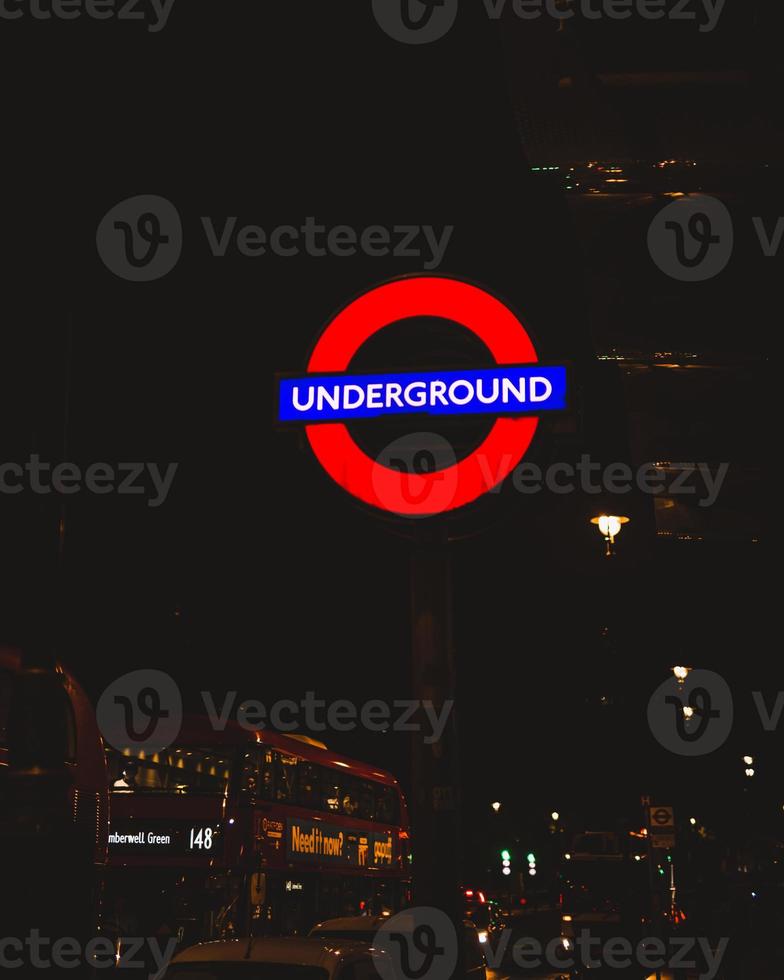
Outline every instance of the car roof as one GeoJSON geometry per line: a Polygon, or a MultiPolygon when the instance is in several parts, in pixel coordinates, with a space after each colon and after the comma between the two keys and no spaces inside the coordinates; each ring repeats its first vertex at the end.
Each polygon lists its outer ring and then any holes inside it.
{"type": "Polygon", "coordinates": [[[339,961],[355,954],[369,955],[366,944],[355,942],[326,942],[322,939],[294,937],[270,938],[259,937],[252,939],[227,940],[202,943],[190,947],[173,958],[172,965],[191,962],[245,962],[268,963],[321,967],[331,972],[339,961]]]}
{"type": "Polygon", "coordinates": [[[374,932],[389,919],[389,916],[378,915],[374,916],[361,916],[341,917],[325,920],[317,924],[312,931],[361,931],[374,932]]]}
{"type": "MultiPolygon", "coordinates": [[[[389,920],[389,915],[377,915],[375,916],[362,916],[342,917],[326,920],[317,924],[311,931],[312,933],[325,931],[336,932],[346,931],[354,932],[365,931],[373,934],[389,920]]],[[[407,914],[405,910],[395,915],[395,925],[398,930],[414,929],[418,921],[414,915],[407,914]]],[[[463,919],[463,925],[467,932],[478,932],[476,925],[469,919],[463,919]]]]}

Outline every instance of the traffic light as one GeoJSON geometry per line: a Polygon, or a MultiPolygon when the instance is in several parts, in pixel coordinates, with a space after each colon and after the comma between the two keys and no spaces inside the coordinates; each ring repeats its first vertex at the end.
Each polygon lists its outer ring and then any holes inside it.
{"type": "Polygon", "coordinates": [[[534,852],[529,852],[527,855],[528,866],[529,864],[528,871],[529,875],[535,876],[537,872],[536,867],[536,858],[534,852]]]}
{"type": "Polygon", "coordinates": [[[507,876],[511,874],[511,855],[509,849],[502,849],[500,853],[502,865],[501,871],[503,875],[507,876]]]}

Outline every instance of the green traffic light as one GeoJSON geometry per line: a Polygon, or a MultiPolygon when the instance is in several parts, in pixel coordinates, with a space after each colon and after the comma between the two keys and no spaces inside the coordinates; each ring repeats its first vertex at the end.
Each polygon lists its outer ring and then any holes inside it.
{"type": "Polygon", "coordinates": [[[527,856],[527,860],[529,864],[533,864],[537,861],[533,852],[529,852],[527,856]]]}
{"type": "Polygon", "coordinates": [[[502,860],[511,860],[511,856],[509,850],[505,849],[504,848],[501,852],[501,856],[502,860]]]}

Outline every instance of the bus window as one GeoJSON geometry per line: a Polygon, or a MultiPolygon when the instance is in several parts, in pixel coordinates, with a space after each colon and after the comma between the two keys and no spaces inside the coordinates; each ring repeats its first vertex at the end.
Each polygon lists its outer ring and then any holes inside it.
{"type": "Polygon", "coordinates": [[[275,753],[275,797],[278,802],[285,802],[297,805],[297,771],[298,759],[294,756],[290,756],[283,753],[275,753]]]}
{"type": "Polygon", "coordinates": [[[357,816],[365,820],[375,820],[375,798],[373,785],[370,782],[358,781],[358,792],[359,808],[357,816]]]}
{"type": "Polygon", "coordinates": [[[310,809],[319,809],[321,797],[320,786],[320,767],[305,761],[301,761],[298,767],[298,799],[299,805],[310,809]]]}
{"type": "Polygon", "coordinates": [[[331,812],[340,812],[342,796],[341,779],[338,773],[330,769],[322,768],[321,775],[322,804],[321,809],[331,812]]]}
{"type": "Polygon", "coordinates": [[[10,672],[6,671],[0,671],[0,746],[7,746],[8,732],[8,728],[12,687],[12,676],[10,672]]]}
{"type": "Polygon", "coordinates": [[[242,759],[240,783],[240,795],[243,801],[252,803],[257,797],[259,788],[258,751],[254,749],[245,753],[242,759]]]}
{"type": "Polygon", "coordinates": [[[111,750],[107,750],[111,788],[115,792],[176,793],[200,793],[212,795],[223,795],[227,794],[231,770],[231,760],[228,754],[188,747],[184,748],[174,748],[151,754],[140,753],[135,756],[121,754],[111,750]]]}
{"type": "Polygon", "coordinates": [[[359,798],[359,788],[358,781],[351,777],[343,777],[343,782],[341,796],[341,811],[349,816],[359,816],[358,812],[360,807],[359,798]]]}
{"type": "Polygon", "coordinates": [[[271,801],[275,800],[274,787],[275,783],[274,778],[275,760],[273,751],[269,749],[263,750],[259,775],[259,796],[262,800],[271,801]]]}
{"type": "Polygon", "coordinates": [[[380,822],[390,824],[395,824],[399,822],[399,809],[397,796],[393,788],[389,786],[376,786],[376,819],[380,822]]]}

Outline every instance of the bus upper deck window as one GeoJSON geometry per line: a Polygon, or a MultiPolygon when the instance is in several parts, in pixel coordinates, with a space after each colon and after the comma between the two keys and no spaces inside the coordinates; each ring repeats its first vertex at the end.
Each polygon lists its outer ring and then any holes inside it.
{"type": "Polygon", "coordinates": [[[349,816],[360,815],[356,812],[360,809],[359,794],[359,788],[358,781],[350,777],[344,777],[342,791],[342,812],[349,816]]]}
{"type": "Polygon", "coordinates": [[[398,800],[394,789],[389,786],[378,786],[376,796],[376,818],[379,822],[391,824],[395,824],[399,822],[399,811],[398,800]]]}
{"type": "Polygon", "coordinates": [[[275,799],[274,788],[275,783],[274,776],[274,754],[270,749],[265,749],[262,756],[259,777],[259,792],[260,798],[266,801],[271,801],[275,799]]]}
{"type": "Polygon", "coordinates": [[[289,756],[282,753],[276,753],[275,795],[278,802],[296,802],[297,784],[297,769],[298,759],[293,756],[289,756]]]}
{"type": "Polygon", "coordinates": [[[298,799],[300,805],[309,808],[318,809],[320,804],[320,775],[318,766],[308,762],[301,762],[298,768],[299,772],[298,799]]]}

